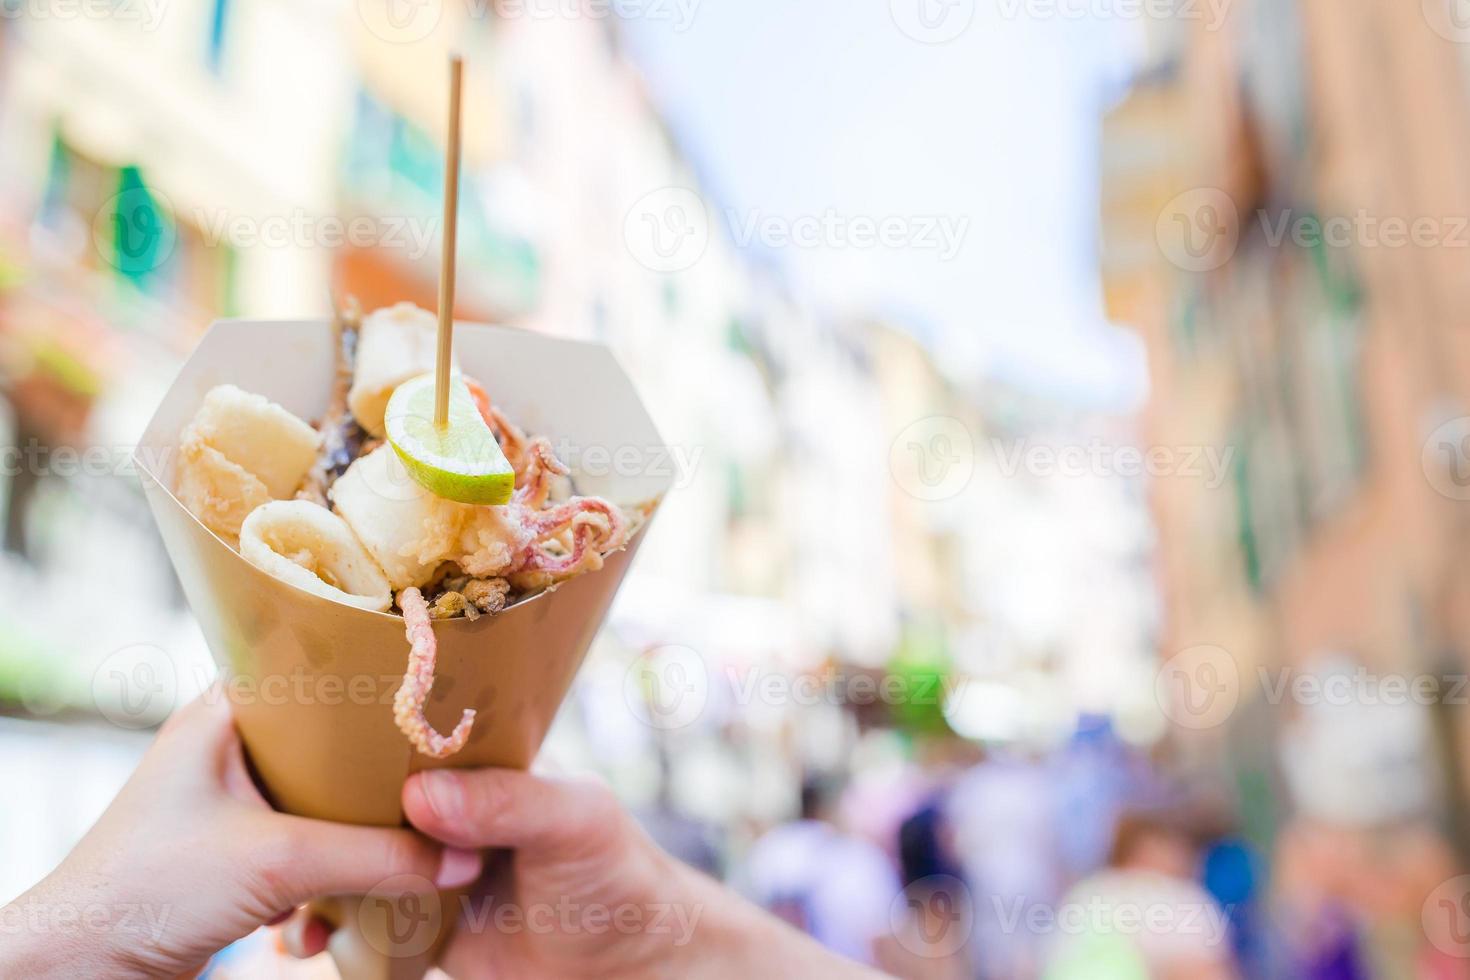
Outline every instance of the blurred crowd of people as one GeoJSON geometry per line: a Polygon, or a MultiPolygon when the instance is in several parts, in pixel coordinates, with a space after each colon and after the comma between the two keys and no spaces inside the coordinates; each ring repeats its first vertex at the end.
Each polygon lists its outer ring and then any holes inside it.
{"type": "MultiPolygon", "coordinates": [[[[802,786],[799,817],[763,831],[738,863],[733,882],[751,898],[836,951],[903,977],[983,980],[1280,977],[1338,980],[1373,977],[1449,978],[1466,976],[1469,949],[1427,927],[1436,897],[1454,877],[1456,860],[1443,834],[1423,824],[1358,829],[1297,818],[1280,827],[1269,852],[1257,846],[1219,793],[1188,787],[1165,766],[1117,738],[1105,720],[1083,726],[1066,744],[1045,753],[947,744],[925,753],[898,778],[875,781],[812,772],[802,786]]],[[[684,853],[708,868],[711,860],[684,853]]]]}

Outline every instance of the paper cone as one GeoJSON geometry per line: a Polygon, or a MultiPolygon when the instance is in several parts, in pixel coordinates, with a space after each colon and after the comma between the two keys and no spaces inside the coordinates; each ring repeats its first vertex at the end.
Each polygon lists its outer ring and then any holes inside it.
{"type": "MultiPolygon", "coordinates": [[[[178,438],[210,388],[226,382],[263,395],[308,421],[320,417],[326,406],[334,362],[333,332],[328,320],[288,322],[222,321],[214,324],[181,370],[148,427],[135,455],[148,500],[185,593],[217,663],[235,681],[230,696],[244,744],[276,806],[292,814],[363,824],[401,824],[400,790],[409,773],[442,766],[529,766],[628,567],[641,533],[602,567],[490,617],[436,621],[438,663],[426,717],[446,734],[467,706],[478,711],[472,735],[464,750],[442,762],[417,754],[393,722],[391,702],[406,667],[408,648],[401,617],[357,609],[297,590],[251,565],[189,513],[173,494],[178,438]]],[[[465,374],[483,383],[496,403],[528,432],[547,436],[572,467],[577,493],[599,495],[625,506],[659,500],[672,482],[657,448],[663,444],[624,373],[606,348],[502,328],[457,323],[453,348],[465,374]]]]}

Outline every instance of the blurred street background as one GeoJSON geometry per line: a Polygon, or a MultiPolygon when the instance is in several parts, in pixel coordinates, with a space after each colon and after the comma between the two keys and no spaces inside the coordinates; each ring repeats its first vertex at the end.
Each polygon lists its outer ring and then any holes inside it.
{"type": "MultiPolygon", "coordinates": [[[[642,461],[675,482],[542,756],[548,765],[600,771],[660,842],[841,951],[905,977],[1470,977],[1470,731],[1470,11],[1461,0],[746,0],[0,0],[0,905],[57,864],[117,790],[167,712],[209,684],[214,669],[150,519],[129,453],[173,374],[213,319],[319,317],[350,295],[368,309],[407,299],[433,309],[438,278],[445,52],[467,61],[457,316],[608,344],[629,372],[669,446],[642,461]],[[161,697],[128,703],[138,673],[161,697]]],[[[213,976],[332,976],[330,963],[283,964],[265,932],[220,955],[213,976]]],[[[571,376],[543,379],[547,399],[578,386],[571,376]]]]}

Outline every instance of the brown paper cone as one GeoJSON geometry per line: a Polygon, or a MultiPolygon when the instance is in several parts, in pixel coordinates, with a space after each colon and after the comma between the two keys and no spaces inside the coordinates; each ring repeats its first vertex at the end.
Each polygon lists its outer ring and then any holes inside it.
{"type": "MultiPolygon", "coordinates": [[[[231,682],[229,694],[244,744],[276,806],[293,814],[362,824],[399,825],[401,787],[411,771],[438,766],[529,767],[623,577],[641,534],[597,572],[586,574],[493,616],[435,622],[439,661],[425,716],[447,734],[466,706],[478,710],[473,733],[464,750],[442,763],[416,753],[393,722],[391,702],[406,667],[408,648],[401,617],[353,608],[297,590],[251,565],[189,513],[172,494],[178,437],[211,387],[226,382],[267,396],[306,420],[318,418],[325,407],[334,362],[331,324],[316,320],[296,322],[221,321],[213,326],[181,370],[150,423],[136,454],[144,489],[181,583],[214,657],[231,682]]],[[[578,492],[603,496],[625,506],[660,499],[671,483],[658,435],[629,382],[606,348],[500,328],[461,324],[456,326],[455,351],[465,373],[483,383],[497,404],[529,432],[547,435],[572,468],[578,492]]],[[[384,901],[354,903],[371,948],[396,955],[400,963],[352,968],[351,976],[422,975],[424,951],[372,934],[373,908],[387,908],[384,901]]],[[[348,919],[354,902],[338,902],[338,912],[348,919]]],[[[451,908],[440,917],[452,927],[451,908]]]]}

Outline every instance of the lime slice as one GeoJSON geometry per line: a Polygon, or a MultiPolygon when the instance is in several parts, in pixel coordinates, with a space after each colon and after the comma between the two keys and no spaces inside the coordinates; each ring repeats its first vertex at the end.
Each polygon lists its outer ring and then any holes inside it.
{"type": "Polygon", "coordinates": [[[499,505],[510,501],[516,476],[490,428],[481,416],[464,381],[457,374],[451,378],[447,425],[441,428],[434,425],[435,375],[425,374],[400,384],[391,396],[384,416],[388,439],[414,480],[434,495],[461,503],[499,505]]]}

